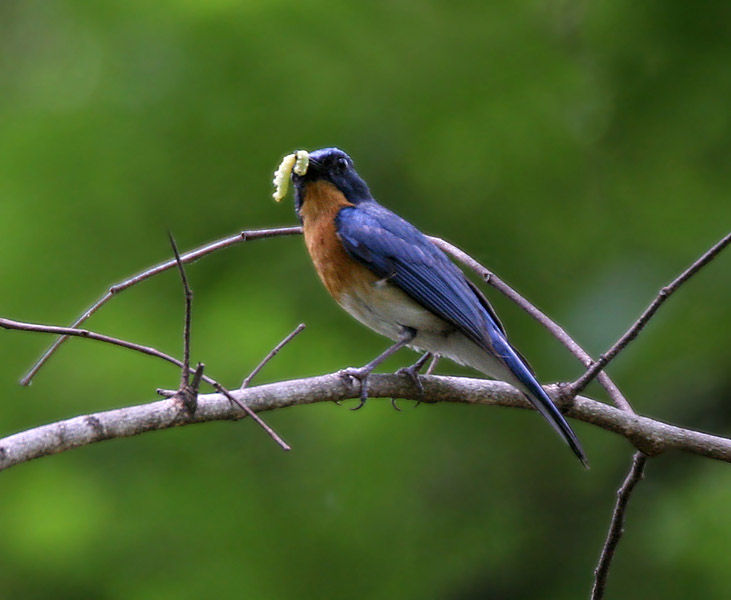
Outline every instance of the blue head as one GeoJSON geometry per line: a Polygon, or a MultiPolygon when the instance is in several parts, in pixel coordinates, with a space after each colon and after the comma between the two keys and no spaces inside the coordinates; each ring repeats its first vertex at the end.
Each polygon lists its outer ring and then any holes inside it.
{"type": "Polygon", "coordinates": [[[292,179],[295,189],[295,207],[298,215],[303,204],[306,200],[307,184],[322,181],[330,183],[341,192],[348,202],[354,204],[373,199],[367,185],[355,170],[352,159],[340,149],[334,148],[325,148],[309,153],[309,164],[305,175],[293,174],[292,179]]]}

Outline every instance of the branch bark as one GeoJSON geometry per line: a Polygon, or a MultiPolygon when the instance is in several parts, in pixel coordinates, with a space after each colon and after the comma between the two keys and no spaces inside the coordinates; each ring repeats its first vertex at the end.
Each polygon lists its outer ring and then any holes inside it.
{"type": "MultiPolygon", "coordinates": [[[[196,413],[192,415],[182,409],[180,403],[170,399],[108,411],[84,415],[31,429],[0,439],[0,470],[43,456],[57,453],[109,439],[124,438],[147,432],[208,421],[239,420],[245,413],[222,394],[199,395],[196,413]]],[[[621,410],[585,397],[567,400],[558,385],[547,387],[550,395],[569,417],[595,425],[624,437],[645,455],[652,456],[670,450],[679,450],[731,463],[731,439],[682,428],[621,410]]],[[[396,375],[374,374],[369,379],[369,398],[402,398],[427,402],[455,402],[525,408],[530,407],[522,394],[506,383],[479,379],[422,375],[423,395],[409,378],[396,375]]],[[[231,391],[235,398],[255,412],[260,412],[327,401],[340,401],[359,397],[359,386],[336,373],[316,377],[286,381],[231,391]]]]}

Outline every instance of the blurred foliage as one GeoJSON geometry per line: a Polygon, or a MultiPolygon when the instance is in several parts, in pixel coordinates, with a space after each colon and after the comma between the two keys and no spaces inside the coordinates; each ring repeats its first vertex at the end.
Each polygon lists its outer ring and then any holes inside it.
{"type": "MultiPolygon", "coordinates": [[[[105,2],[5,0],[0,4],[0,315],[66,325],[111,283],[169,256],[166,229],[187,249],[242,229],[294,223],[293,209],[270,202],[270,176],[283,153],[335,144],[350,153],[378,199],[424,229],[463,246],[548,312],[596,354],[612,344],[666,282],[730,229],[731,221],[731,5],[723,0],[693,4],[672,0],[479,2],[377,1],[366,3],[199,0],[105,2]]],[[[212,424],[101,444],[14,468],[0,475],[0,578],[4,598],[435,598],[586,598],[618,484],[628,466],[632,448],[618,437],[577,423],[593,468],[586,473],[540,418],[525,412],[462,406],[425,406],[396,413],[386,402],[374,401],[357,414],[330,404],[268,414],[268,420],[294,448],[285,455],[251,422],[212,424]]],[[[233,386],[300,320],[309,328],[257,378],[261,382],[321,373],[366,362],[386,344],[336,308],[316,280],[299,238],[253,242],[207,258],[188,268],[194,291],[194,359],[206,362],[210,374],[233,386]]],[[[653,460],[629,510],[628,530],[609,579],[609,598],[726,598],[731,592],[731,475],[726,464],[675,455],[653,460]]],[[[729,335],[731,329],[729,256],[722,255],[671,300],[641,336],[610,369],[640,413],[726,435],[731,434],[729,335]]],[[[37,335],[0,331],[1,434],[85,412],[153,400],[155,388],[176,386],[176,370],[145,357],[75,339],[53,358],[28,390],[15,382],[51,340],[37,335]]],[[[179,281],[171,272],[117,297],[88,326],[179,354],[182,302],[179,281]]],[[[514,341],[546,382],[574,378],[582,369],[550,336],[520,311],[492,293],[514,341]]],[[[413,358],[404,352],[388,364],[394,368],[413,358]]],[[[440,372],[465,373],[443,361],[440,372]]]]}

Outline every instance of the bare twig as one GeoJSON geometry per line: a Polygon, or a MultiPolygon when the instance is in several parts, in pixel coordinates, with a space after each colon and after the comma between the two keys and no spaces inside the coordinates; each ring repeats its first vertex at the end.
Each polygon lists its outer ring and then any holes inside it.
{"type": "Polygon", "coordinates": [[[624,532],[625,513],[632,493],[638,482],[643,478],[647,457],[641,452],[636,452],[633,457],[630,471],[617,493],[617,501],[614,508],[609,530],[597,567],[594,573],[595,577],[590,600],[599,600],[603,599],[608,573],[618,544],[624,532]]]}
{"type": "MultiPolygon", "coordinates": [[[[301,227],[285,227],[279,228],[247,231],[216,241],[181,255],[181,261],[187,264],[220,249],[238,244],[243,242],[266,238],[301,234],[301,227]]],[[[176,261],[172,259],[161,263],[110,287],[107,293],[91,306],[75,321],[71,324],[71,328],[77,328],[82,324],[113,297],[120,292],[142,281],[176,266],[176,261]]],[[[60,338],[55,341],[20,381],[21,385],[29,385],[35,375],[61,344],[69,338],[66,334],[61,334],[60,338]]]]}
{"type": "MultiPolygon", "coordinates": [[[[590,355],[560,326],[492,272],[462,250],[450,243],[435,237],[429,237],[431,241],[444,251],[479,275],[484,281],[496,289],[516,304],[530,315],[544,327],[587,367],[594,362],[590,355]]],[[[599,380],[616,406],[633,413],[632,407],[615,384],[606,373],[601,373],[599,380]]]]}
{"type": "Polygon", "coordinates": [[[575,382],[571,386],[571,394],[578,394],[632,341],[647,324],[651,318],[663,303],[683,284],[719,254],[731,241],[731,233],[729,233],[704,254],[672,282],[661,289],[658,295],[640,317],[614,345],[605,353],[575,382]]]}
{"type": "Polygon", "coordinates": [[[167,361],[179,367],[183,366],[182,362],[152,347],[145,346],[110,336],[83,329],[29,323],[17,321],[0,317],[0,327],[10,330],[15,330],[55,334],[67,337],[80,337],[98,341],[125,348],[132,350],[167,361]]]}
{"type": "MultiPolygon", "coordinates": [[[[108,439],[127,437],[150,431],[201,422],[239,419],[242,412],[221,394],[199,395],[196,414],[186,419],[180,419],[180,410],[172,399],[77,417],[39,427],[0,439],[0,470],[43,456],[108,439]]],[[[558,386],[548,386],[547,391],[568,416],[597,426],[621,435],[646,454],[654,455],[671,450],[678,450],[731,463],[731,439],[682,428],[617,409],[609,405],[580,396],[570,401],[565,399],[558,386]]],[[[450,402],[530,408],[524,396],[514,388],[503,382],[465,378],[434,376],[420,376],[424,395],[410,379],[392,374],[372,374],[369,379],[369,398],[400,398],[430,402],[450,402]]],[[[339,401],[359,397],[359,386],[342,378],[338,372],[313,378],[286,381],[232,391],[231,395],[254,412],[258,412],[321,402],[339,401]]]]}
{"type": "MultiPolygon", "coordinates": [[[[42,325],[20,322],[0,317],[0,327],[7,329],[38,332],[85,338],[98,341],[125,348],[162,359],[182,368],[183,362],[152,347],[144,346],[124,340],[82,329],[42,325]]],[[[208,383],[221,394],[225,395],[248,415],[273,438],[276,443],[285,450],[291,449],[266,423],[247,406],[241,403],[235,398],[219,383],[210,377],[203,374],[203,366],[199,365],[194,372],[195,378],[200,379],[208,383]]]]}
{"type": "Polygon", "coordinates": [[[288,451],[292,448],[268,425],[247,405],[237,398],[227,389],[217,382],[210,381],[211,383],[218,392],[226,397],[229,401],[237,406],[256,421],[276,442],[283,450],[288,451]]]}
{"type": "Polygon", "coordinates": [[[204,363],[198,363],[194,372],[189,386],[193,392],[197,395],[199,390],[203,375],[205,367],[204,363]]]}
{"type": "MultiPolygon", "coordinates": [[[[170,397],[175,396],[179,399],[187,412],[192,415],[197,409],[197,400],[199,392],[200,383],[202,378],[205,367],[203,363],[198,363],[194,373],[191,383],[186,382],[180,385],[179,389],[172,393],[170,397]]],[[[180,372],[185,373],[185,367],[180,372]]]]}
{"type": "Polygon", "coordinates": [[[291,332],[274,347],[251,372],[243,381],[240,388],[246,388],[252,380],[262,369],[268,362],[278,354],[278,352],[300,333],[306,328],[305,323],[301,323],[291,332]]]}
{"type": "Polygon", "coordinates": [[[185,307],[185,311],[183,333],[183,363],[181,371],[181,382],[180,387],[181,391],[189,389],[190,363],[190,341],[191,321],[193,293],[188,281],[186,273],[177,246],[171,231],[168,235],[180,276],[184,293],[185,307]]]}

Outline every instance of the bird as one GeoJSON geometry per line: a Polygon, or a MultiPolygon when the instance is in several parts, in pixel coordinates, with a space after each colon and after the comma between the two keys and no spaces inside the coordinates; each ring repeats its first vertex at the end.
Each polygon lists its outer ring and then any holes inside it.
{"type": "Polygon", "coordinates": [[[387,358],[405,346],[426,353],[408,372],[418,383],[418,371],[429,355],[445,357],[517,388],[560,435],[583,464],[588,467],[587,458],[575,433],[542,387],[525,359],[508,341],[506,332],[494,310],[484,295],[443,252],[413,225],[376,201],[366,183],[356,171],[351,157],[338,148],[325,148],[308,153],[298,151],[297,158],[308,154],[309,160],[291,173],[296,214],[302,225],[306,247],[322,283],[337,303],[353,317],[374,331],[394,341],[393,345],[363,367],[343,369],[343,375],[360,381],[360,408],[367,400],[367,380],[372,371],[387,358]]]}

